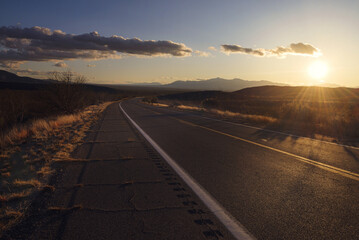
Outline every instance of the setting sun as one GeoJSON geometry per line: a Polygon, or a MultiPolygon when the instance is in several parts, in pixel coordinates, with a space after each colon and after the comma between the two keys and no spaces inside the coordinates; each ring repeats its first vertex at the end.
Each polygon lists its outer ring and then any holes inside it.
{"type": "Polygon", "coordinates": [[[0,0],[0,239],[106,239],[111,240],[154,239],[158,240],[173,239],[326,239],[359,240],[359,27],[359,0],[252,1],[238,0],[217,1],[199,0],[185,1],[143,0],[126,1],[112,0],[69,0],[53,1],[0,0]]]}
{"type": "Polygon", "coordinates": [[[328,71],[328,67],[326,63],[322,61],[316,61],[311,64],[308,69],[308,74],[313,78],[317,79],[321,79],[325,77],[327,75],[328,71]]]}

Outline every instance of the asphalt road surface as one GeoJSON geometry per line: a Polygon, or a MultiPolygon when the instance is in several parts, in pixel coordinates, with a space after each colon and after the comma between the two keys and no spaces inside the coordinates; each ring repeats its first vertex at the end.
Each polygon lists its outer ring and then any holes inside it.
{"type": "Polygon", "coordinates": [[[121,106],[128,115],[174,160],[254,236],[259,239],[359,239],[359,148],[339,145],[310,139],[291,136],[209,118],[195,113],[151,106],[144,104],[138,99],[123,101],[121,106]]]}

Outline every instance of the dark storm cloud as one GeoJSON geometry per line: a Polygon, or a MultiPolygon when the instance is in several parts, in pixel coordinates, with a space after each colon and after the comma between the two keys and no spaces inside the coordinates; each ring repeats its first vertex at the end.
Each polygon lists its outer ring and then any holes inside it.
{"type": "Polygon", "coordinates": [[[284,57],[287,55],[298,55],[311,56],[315,57],[319,55],[320,55],[320,49],[316,48],[310,44],[304,43],[293,43],[288,47],[284,47],[280,46],[274,49],[265,49],[261,48],[255,49],[249,48],[245,48],[239,45],[229,45],[227,44],[221,45],[222,49],[222,52],[229,54],[236,53],[252,55],[260,57],[284,57]]]}
{"type": "Polygon", "coordinates": [[[50,29],[38,26],[29,28],[7,27],[0,27],[0,61],[2,65],[12,63],[27,61],[40,61],[82,59],[93,60],[109,58],[120,58],[122,54],[126,54],[148,56],[159,56],[164,55],[182,57],[191,55],[192,50],[183,44],[170,41],[165,41],[143,40],[136,38],[129,39],[119,36],[104,37],[95,32],[77,35],[67,34],[59,30],[50,31],[50,29]]]}

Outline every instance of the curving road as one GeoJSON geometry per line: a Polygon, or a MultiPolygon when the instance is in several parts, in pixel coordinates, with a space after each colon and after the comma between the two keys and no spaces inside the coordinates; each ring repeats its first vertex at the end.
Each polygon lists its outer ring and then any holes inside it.
{"type": "Polygon", "coordinates": [[[173,159],[205,189],[253,235],[259,239],[359,239],[359,148],[345,146],[304,138],[296,137],[222,121],[204,116],[195,113],[151,106],[141,103],[138,98],[121,103],[125,112],[173,159]]]}

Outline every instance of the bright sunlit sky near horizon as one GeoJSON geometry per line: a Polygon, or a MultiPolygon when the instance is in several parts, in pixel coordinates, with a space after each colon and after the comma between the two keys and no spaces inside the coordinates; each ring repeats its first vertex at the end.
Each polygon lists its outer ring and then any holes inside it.
{"type": "MultiPolygon", "coordinates": [[[[290,1],[182,1],[145,1],[116,0],[110,1],[26,1],[1,1],[0,16],[0,27],[16,26],[23,29],[37,26],[61,31],[67,34],[80,35],[97,31],[99,35],[109,38],[113,35],[121,36],[125,38],[138,38],[142,40],[163,40],[185,45],[186,49],[192,49],[191,56],[132,54],[117,51],[117,55],[123,57],[106,59],[90,58],[52,59],[48,61],[38,58],[23,61],[18,66],[9,68],[14,71],[31,69],[34,73],[68,69],[87,76],[91,82],[102,83],[115,83],[158,82],[165,83],[182,80],[207,79],[217,77],[230,79],[237,78],[248,80],[266,80],[294,85],[315,85],[323,82],[342,86],[359,87],[359,69],[357,57],[359,53],[359,1],[290,1]],[[293,44],[306,43],[321,52],[320,56],[298,55],[295,49],[289,47],[293,44]],[[313,77],[308,69],[316,61],[324,62],[328,70],[327,74],[318,74],[319,78],[313,77]],[[277,55],[269,54],[270,50],[275,50],[278,46],[286,47],[289,54],[277,55]],[[239,45],[246,49],[238,48],[225,52],[222,45],[239,45]],[[257,50],[265,56],[259,56],[257,50]]],[[[5,51],[4,46],[0,46],[0,51],[5,51]]]]}

